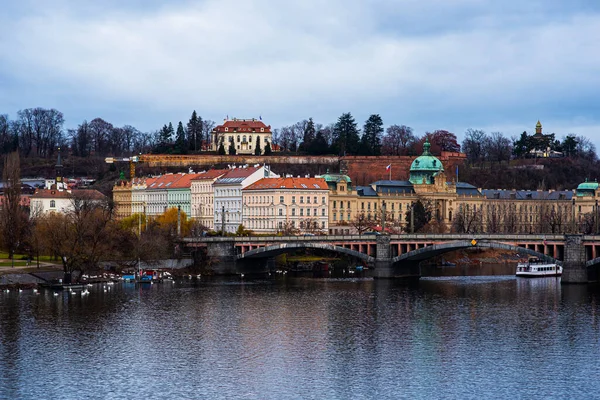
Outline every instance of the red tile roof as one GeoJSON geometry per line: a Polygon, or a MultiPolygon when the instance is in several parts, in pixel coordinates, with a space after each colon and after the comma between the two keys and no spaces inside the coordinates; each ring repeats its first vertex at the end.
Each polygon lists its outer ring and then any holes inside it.
{"type": "Polygon", "coordinates": [[[191,186],[191,180],[192,180],[200,176],[202,174],[196,173],[198,174],[179,174],[177,175],[182,175],[179,179],[172,183],[168,188],[169,189],[181,189],[190,188],[191,186]]]}
{"type": "Polygon", "coordinates": [[[265,125],[261,120],[251,119],[234,119],[232,120],[227,120],[221,125],[216,126],[213,130],[213,132],[220,132],[218,133],[226,132],[224,128],[228,128],[227,133],[240,132],[253,133],[251,132],[261,133],[261,127],[264,129],[262,133],[270,133],[271,125],[265,125]]]}
{"type": "Polygon", "coordinates": [[[92,200],[101,200],[107,198],[103,194],[96,190],[92,189],[75,189],[68,191],[62,191],[51,189],[37,189],[35,193],[32,196],[32,198],[70,198],[76,196],[92,200]]]}
{"type": "Polygon", "coordinates": [[[210,179],[210,180],[218,178],[227,173],[230,170],[224,169],[220,169],[222,170],[209,170],[203,173],[200,173],[199,176],[191,180],[199,180],[210,179]]]}
{"type": "Polygon", "coordinates": [[[173,184],[183,176],[183,174],[166,174],[155,178],[155,182],[147,183],[146,190],[153,190],[166,189],[170,188],[173,184]]]}
{"type": "Polygon", "coordinates": [[[251,175],[260,169],[260,167],[249,167],[245,168],[236,168],[229,170],[228,171],[225,175],[224,175],[219,179],[236,178],[245,178],[251,175]]]}
{"type": "Polygon", "coordinates": [[[263,178],[242,190],[257,190],[280,189],[289,189],[312,190],[328,190],[328,186],[324,178],[296,178],[290,177],[288,178],[263,178]]]}

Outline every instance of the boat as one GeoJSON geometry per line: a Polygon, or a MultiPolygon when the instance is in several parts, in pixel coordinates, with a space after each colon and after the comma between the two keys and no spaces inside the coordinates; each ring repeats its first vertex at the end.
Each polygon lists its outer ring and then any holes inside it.
{"type": "Polygon", "coordinates": [[[552,263],[541,260],[536,257],[531,257],[527,262],[523,263],[518,263],[516,273],[516,277],[537,277],[560,276],[562,275],[562,267],[556,263],[552,263]]]}

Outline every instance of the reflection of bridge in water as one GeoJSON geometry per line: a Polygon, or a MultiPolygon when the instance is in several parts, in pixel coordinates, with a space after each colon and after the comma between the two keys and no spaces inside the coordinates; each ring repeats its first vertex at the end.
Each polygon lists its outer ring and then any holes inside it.
{"type": "Polygon", "coordinates": [[[343,236],[283,236],[188,238],[183,239],[189,249],[206,248],[207,255],[217,262],[220,272],[236,272],[244,265],[263,265],[266,269],[276,255],[304,249],[315,249],[350,256],[375,269],[375,276],[382,278],[402,277],[407,278],[418,278],[420,274],[420,262],[445,253],[468,248],[497,249],[512,251],[521,255],[535,256],[549,261],[561,263],[565,269],[563,277],[563,282],[587,282],[597,280],[597,271],[600,264],[600,236],[568,235],[490,235],[439,234],[427,235],[416,234],[412,235],[365,235],[343,236]]]}

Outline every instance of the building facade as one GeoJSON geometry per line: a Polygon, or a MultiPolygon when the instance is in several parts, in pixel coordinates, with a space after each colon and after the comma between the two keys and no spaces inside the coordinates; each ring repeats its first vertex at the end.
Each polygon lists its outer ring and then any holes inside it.
{"type": "Polygon", "coordinates": [[[243,207],[242,190],[260,179],[268,177],[280,177],[276,174],[273,174],[270,169],[264,166],[253,166],[255,167],[238,168],[234,168],[216,180],[213,185],[214,191],[214,218],[213,216],[215,231],[224,230],[227,232],[235,232],[242,223],[243,207]]]}
{"type": "Polygon", "coordinates": [[[243,226],[257,233],[273,233],[277,232],[292,233],[326,233],[328,228],[328,213],[329,191],[327,183],[324,178],[299,178],[288,177],[284,178],[267,178],[261,179],[242,190],[243,194],[243,226]]]}
{"type": "Polygon", "coordinates": [[[209,230],[214,230],[214,192],[213,183],[219,178],[228,172],[228,170],[208,170],[208,171],[191,180],[191,201],[190,205],[191,209],[191,217],[209,230]]]}
{"type": "Polygon", "coordinates": [[[256,147],[260,147],[260,154],[263,154],[267,143],[272,146],[272,133],[270,125],[266,125],[259,119],[240,119],[234,118],[232,119],[225,119],[222,125],[216,126],[211,133],[211,151],[218,151],[221,144],[222,144],[225,152],[229,153],[229,148],[232,143],[236,150],[236,154],[256,154],[256,147]]]}

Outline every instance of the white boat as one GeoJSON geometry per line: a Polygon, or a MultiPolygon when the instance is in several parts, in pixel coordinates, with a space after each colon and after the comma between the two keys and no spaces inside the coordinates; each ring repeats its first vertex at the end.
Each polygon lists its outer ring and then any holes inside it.
{"type": "Polygon", "coordinates": [[[531,257],[526,263],[518,263],[516,272],[516,276],[525,277],[537,277],[558,276],[562,276],[562,267],[556,263],[552,263],[546,262],[535,257],[531,257]]]}

